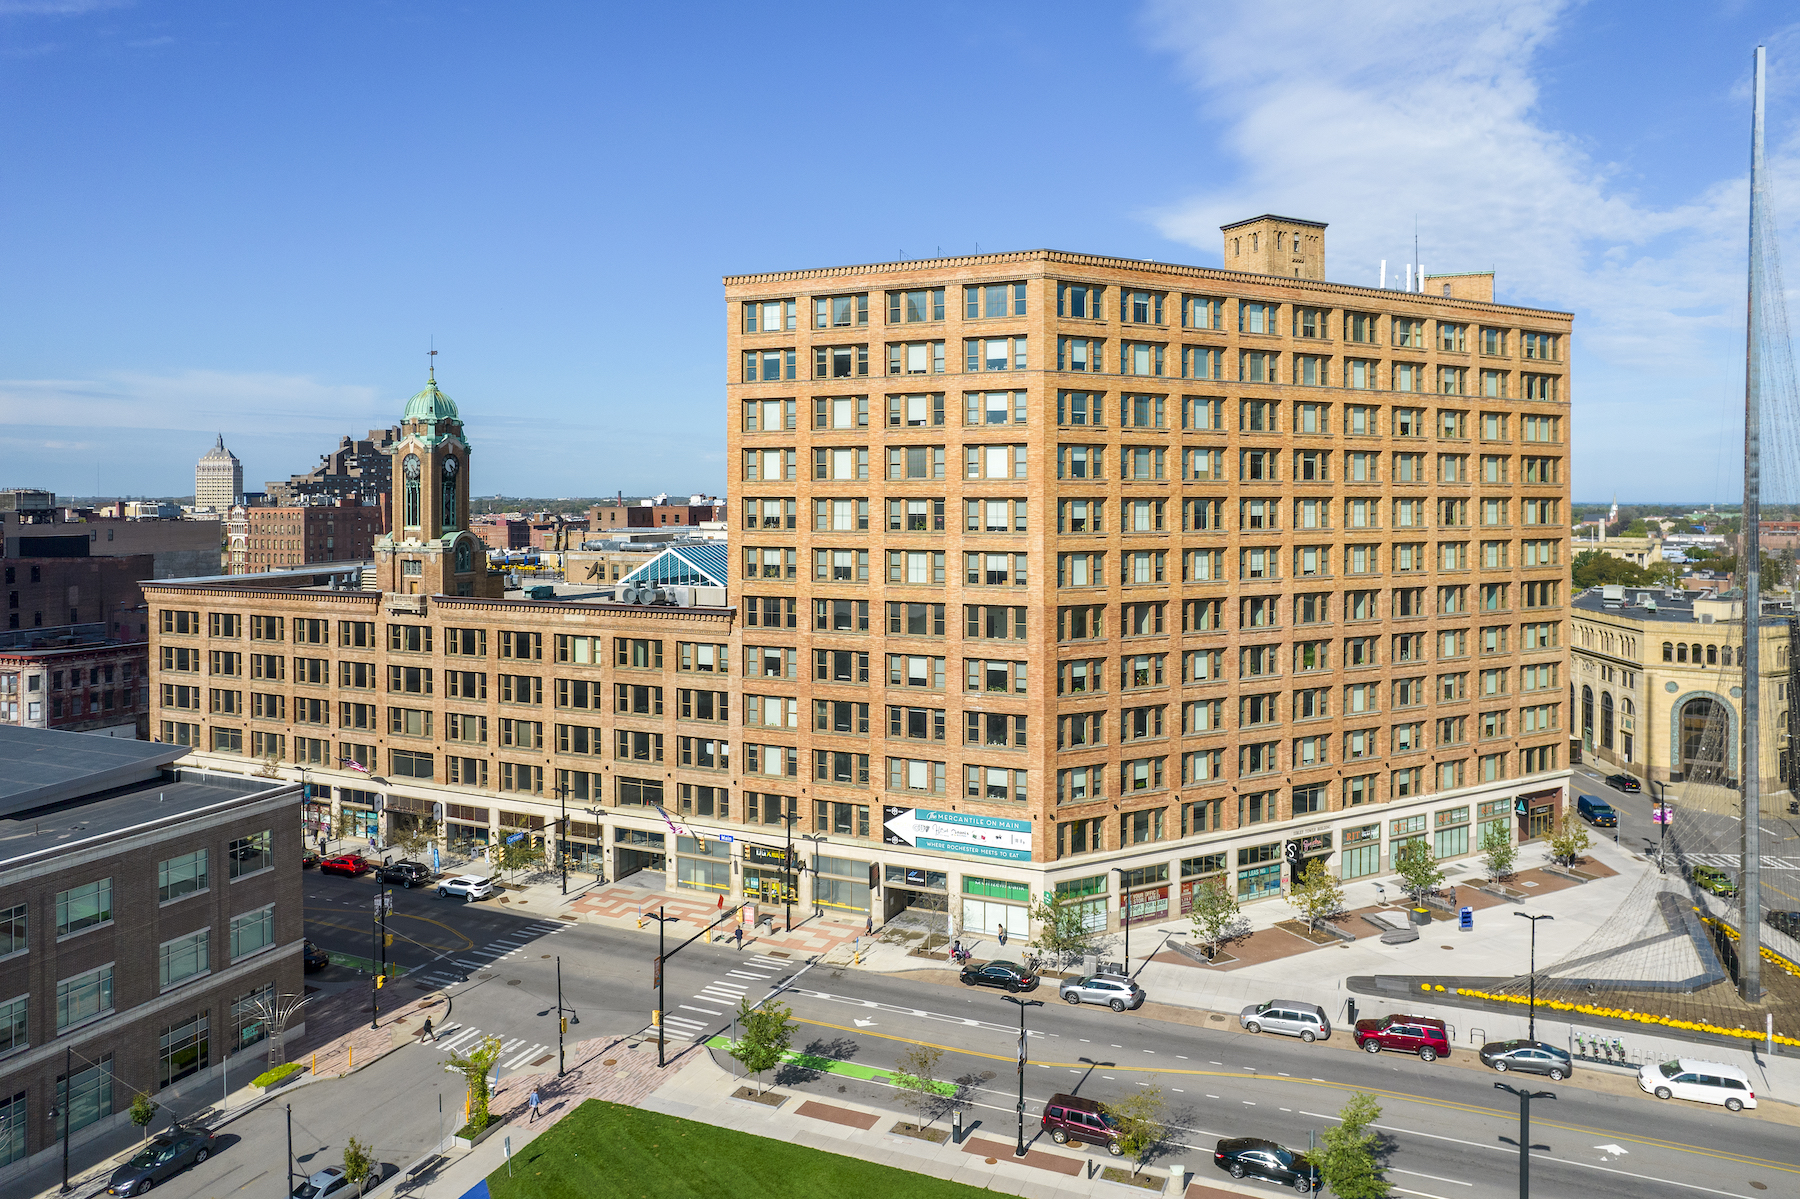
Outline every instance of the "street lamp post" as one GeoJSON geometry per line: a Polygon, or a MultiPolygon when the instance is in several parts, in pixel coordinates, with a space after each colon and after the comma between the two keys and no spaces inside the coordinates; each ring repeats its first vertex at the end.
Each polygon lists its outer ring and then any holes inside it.
{"type": "Polygon", "coordinates": [[[1127,871],[1123,868],[1113,868],[1119,877],[1121,925],[1124,935],[1124,974],[1130,977],[1129,960],[1129,929],[1130,925],[1129,894],[1127,880],[1127,871]]]}
{"type": "Polygon", "coordinates": [[[1529,982],[1529,1039],[1535,1042],[1535,946],[1536,926],[1539,921],[1555,919],[1552,915],[1544,914],[1536,915],[1515,911],[1514,915],[1531,921],[1530,975],[1529,982]]]}
{"type": "Polygon", "coordinates": [[[785,931],[791,932],[792,926],[791,918],[794,888],[797,882],[793,858],[793,824],[799,817],[796,804],[795,810],[784,811],[783,816],[786,832],[786,845],[783,866],[782,890],[785,909],[785,931]]]}
{"type": "Polygon", "coordinates": [[[1666,841],[1668,825],[1672,819],[1667,799],[1667,783],[1650,778],[1649,783],[1653,791],[1653,815],[1659,826],[1657,853],[1659,873],[1666,873],[1666,841]]]}
{"type": "Polygon", "coordinates": [[[656,916],[646,918],[656,920],[659,925],[659,952],[654,964],[653,984],[658,992],[658,1004],[656,1024],[659,1068],[665,1068],[665,992],[664,983],[665,929],[667,923],[678,922],[679,917],[667,917],[660,905],[656,916]]]}
{"type": "Polygon", "coordinates": [[[1495,1082],[1496,1088],[1515,1094],[1520,1098],[1519,1169],[1519,1199],[1529,1199],[1529,1119],[1530,1101],[1535,1098],[1557,1099],[1556,1094],[1546,1091],[1531,1091],[1514,1087],[1508,1084],[1495,1082]]]}
{"type": "Polygon", "coordinates": [[[564,1075],[564,1037],[570,1023],[579,1023],[578,1015],[571,1005],[565,1008],[562,996],[560,965],[560,954],[555,958],[557,986],[558,1040],[558,1078],[564,1075]],[[563,1017],[566,1010],[569,1014],[567,1018],[563,1017]]]}
{"type": "Polygon", "coordinates": [[[1027,1040],[1025,1014],[1027,1008],[1044,1006],[1043,1001],[1020,999],[1012,995],[1005,995],[1004,999],[1017,1005],[1020,1013],[1018,1056],[1017,1142],[1015,1156],[1023,1158],[1027,1153],[1024,1137],[1024,1082],[1027,1040]]]}
{"type": "Polygon", "coordinates": [[[563,895],[567,896],[567,850],[568,828],[567,800],[568,788],[565,782],[559,782],[555,792],[561,805],[561,814],[558,827],[558,839],[557,843],[561,877],[561,890],[563,895]]]}

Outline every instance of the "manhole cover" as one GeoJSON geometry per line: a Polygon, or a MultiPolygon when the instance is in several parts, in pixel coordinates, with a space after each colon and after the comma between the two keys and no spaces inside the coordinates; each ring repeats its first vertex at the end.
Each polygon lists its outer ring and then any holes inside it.
{"type": "Polygon", "coordinates": [[[607,1059],[602,1063],[606,1066],[613,1066],[617,1064],[617,1059],[607,1059]]]}
{"type": "Polygon", "coordinates": [[[550,959],[552,955],[546,954],[540,955],[542,960],[546,960],[550,959]]]}
{"type": "Polygon", "coordinates": [[[506,981],[506,985],[511,986],[517,986],[522,984],[522,980],[516,979],[506,981]]]}
{"type": "Polygon", "coordinates": [[[1752,1188],[1758,1190],[1768,1190],[1767,1184],[1756,1181],[1750,1181],[1748,1185],[1752,1188]]]}
{"type": "Polygon", "coordinates": [[[1456,947],[1452,945],[1443,945],[1439,948],[1446,950],[1452,950],[1456,947]]]}
{"type": "Polygon", "coordinates": [[[985,1163],[990,1165],[997,1164],[997,1159],[990,1157],[985,1159],[984,1158],[985,1163]]]}

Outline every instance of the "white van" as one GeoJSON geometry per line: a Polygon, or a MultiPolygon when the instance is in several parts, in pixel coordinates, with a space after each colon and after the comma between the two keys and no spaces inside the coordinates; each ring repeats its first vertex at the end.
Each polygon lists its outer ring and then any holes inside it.
{"type": "Polygon", "coordinates": [[[1758,1106],[1747,1075],[1737,1068],[1723,1064],[1687,1059],[1676,1059],[1663,1063],[1646,1065],[1639,1071],[1638,1084],[1643,1091],[1662,1099],[1679,1098],[1722,1105],[1734,1112],[1758,1106]]]}

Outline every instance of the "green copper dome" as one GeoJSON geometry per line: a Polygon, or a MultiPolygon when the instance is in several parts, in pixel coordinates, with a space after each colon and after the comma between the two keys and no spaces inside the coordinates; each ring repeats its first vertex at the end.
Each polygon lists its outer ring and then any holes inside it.
{"type": "Polygon", "coordinates": [[[410,398],[403,415],[403,421],[419,420],[433,422],[460,419],[456,406],[452,400],[440,390],[433,378],[425,388],[410,398]]]}

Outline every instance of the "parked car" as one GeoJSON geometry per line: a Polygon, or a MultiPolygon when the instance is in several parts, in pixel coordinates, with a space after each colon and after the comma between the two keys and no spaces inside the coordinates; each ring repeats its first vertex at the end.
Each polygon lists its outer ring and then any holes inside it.
{"type": "Polygon", "coordinates": [[[1599,827],[1617,827],[1617,816],[1615,811],[1609,804],[1595,796],[1581,795],[1578,799],[1577,806],[1578,814],[1590,824],[1599,827]]]}
{"type": "Polygon", "coordinates": [[[208,1130],[176,1126],[150,1139],[129,1161],[114,1170],[107,1188],[108,1195],[135,1196],[172,1177],[188,1167],[206,1161],[214,1149],[214,1137],[208,1130]]]}
{"type": "Polygon", "coordinates": [[[1641,792],[1642,788],[1640,781],[1631,774],[1624,772],[1620,772],[1608,776],[1605,781],[1610,786],[1622,792],[1635,794],[1641,792]]]}
{"type": "Polygon", "coordinates": [[[1571,1056],[1566,1050],[1545,1043],[1522,1039],[1511,1039],[1486,1043],[1479,1049],[1479,1057],[1483,1064],[1499,1072],[1514,1071],[1547,1075],[1552,1081],[1560,1081],[1573,1073],[1571,1056]]]}
{"type": "Polygon", "coordinates": [[[1307,1043],[1330,1037],[1330,1025],[1323,1009],[1309,1002],[1293,1000],[1274,1000],[1246,1007],[1240,1014],[1240,1025],[1252,1034],[1267,1031],[1297,1036],[1307,1043]]]}
{"type": "Polygon", "coordinates": [[[1083,1002],[1105,1004],[1117,1012],[1139,1008],[1147,994],[1133,980],[1122,974],[1099,973],[1088,977],[1064,981],[1059,988],[1059,996],[1073,1006],[1083,1002]]]}
{"type": "Polygon", "coordinates": [[[307,972],[326,968],[331,964],[329,955],[309,939],[305,939],[303,949],[303,969],[307,972]]]}
{"type": "Polygon", "coordinates": [[[1034,990],[1039,984],[1040,977],[1019,964],[1005,961],[995,961],[985,963],[971,962],[964,966],[959,979],[964,985],[997,987],[1013,992],[1034,990]]]}
{"type": "Polygon", "coordinates": [[[1403,1015],[1390,1015],[1385,1017],[1359,1020],[1352,1031],[1356,1044],[1371,1054],[1387,1049],[1416,1054],[1422,1061],[1431,1062],[1450,1052],[1446,1024],[1440,1019],[1403,1015]]]}
{"type": "Polygon", "coordinates": [[[1226,1138],[1218,1141],[1215,1150],[1215,1164],[1235,1178],[1254,1176],[1291,1186],[1300,1193],[1307,1193],[1320,1187],[1320,1171],[1304,1155],[1272,1141],[1256,1138],[1226,1138]]]}
{"type": "Polygon", "coordinates": [[[1691,1059],[1675,1059],[1667,1062],[1647,1064],[1639,1071],[1638,1082],[1641,1089],[1661,1099],[1679,1098],[1722,1105],[1734,1112],[1758,1106],[1747,1075],[1733,1066],[1691,1059]]]}
{"type": "Polygon", "coordinates": [[[1047,1100],[1040,1124],[1058,1145],[1072,1140],[1104,1146],[1114,1156],[1121,1156],[1124,1152],[1118,1141],[1118,1124],[1101,1102],[1060,1092],[1047,1100]]]}
{"type": "Polygon", "coordinates": [[[1699,888],[1723,897],[1731,897],[1737,895],[1737,886],[1728,873],[1721,869],[1699,864],[1695,864],[1690,867],[1690,877],[1699,888]]]}
{"type": "Polygon", "coordinates": [[[414,886],[422,886],[428,883],[433,875],[430,868],[423,863],[410,860],[403,860],[398,862],[385,863],[375,868],[375,876],[378,882],[398,882],[402,888],[409,889],[414,886]]]}
{"type": "Polygon", "coordinates": [[[357,877],[369,869],[369,863],[358,854],[343,854],[325,858],[320,864],[319,868],[322,874],[342,874],[352,877],[357,877]]]}
{"type": "Polygon", "coordinates": [[[467,902],[473,902],[490,897],[496,893],[496,888],[490,879],[479,876],[468,875],[439,880],[437,887],[437,893],[440,898],[460,896],[467,902]]]}
{"type": "Polygon", "coordinates": [[[304,869],[318,866],[322,859],[322,855],[315,849],[308,848],[303,850],[302,859],[302,868],[304,869]]]}
{"type": "Polygon", "coordinates": [[[1767,911],[1764,918],[1770,926],[1796,939],[1800,939],[1800,911],[1786,910],[1767,911]]]}
{"type": "Polygon", "coordinates": [[[313,1174],[296,1186],[292,1193],[292,1199],[330,1199],[334,1196],[348,1196],[352,1185],[340,1167],[328,1167],[313,1174]]]}

